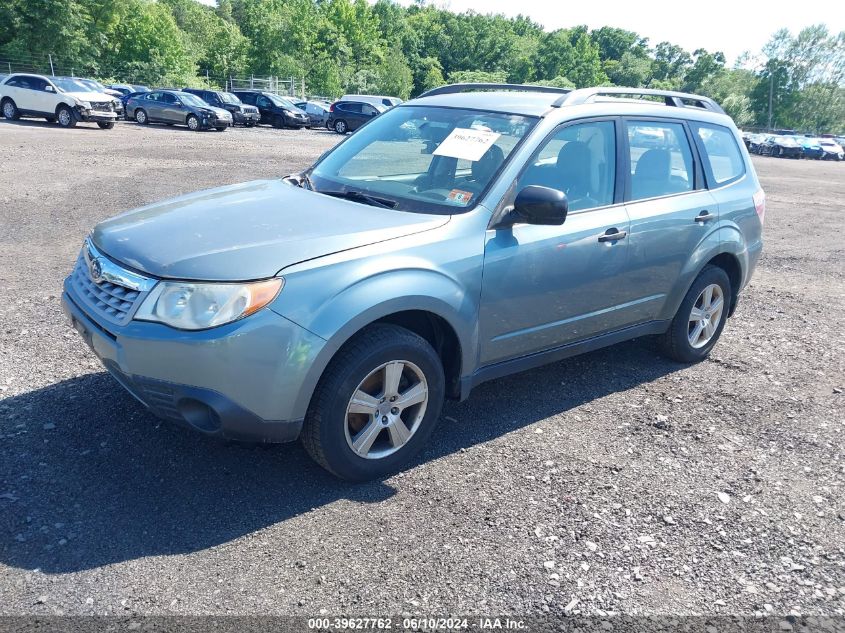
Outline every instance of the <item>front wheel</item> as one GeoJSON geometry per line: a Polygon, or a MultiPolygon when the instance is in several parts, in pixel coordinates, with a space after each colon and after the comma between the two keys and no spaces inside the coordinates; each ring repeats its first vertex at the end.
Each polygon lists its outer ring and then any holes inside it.
{"type": "Polygon", "coordinates": [[[188,128],[192,131],[198,131],[200,128],[200,124],[199,119],[193,114],[188,116],[186,121],[188,128]]]}
{"type": "Polygon", "coordinates": [[[408,462],[424,445],[437,423],[445,394],[445,380],[441,359],[425,339],[402,327],[386,324],[376,324],[366,328],[341,348],[320,380],[306,416],[302,437],[303,445],[315,461],[338,477],[353,481],[364,481],[384,476],[408,462]]]}
{"type": "Polygon", "coordinates": [[[337,120],[334,124],[334,129],[336,133],[343,135],[347,133],[348,127],[347,123],[343,120],[337,120]]]}
{"type": "Polygon", "coordinates": [[[114,122],[98,122],[98,127],[105,130],[109,130],[114,128],[115,124],[114,122]]]}
{"type": "Polygon", "coordinates": [[[661,350],[668,357],[679,362],[690,363],[698,362],[706,358],[720,337],[730,311],[732,296],[731,283],[725,271],[717,266],[706,266],[696,279],[685,296],[667,332],[658,339],[661,350]]]}
{"type": "Polygon", "coordinates": [[[70,108],[66,106],[61,106],[58,111],[57,115],[57,119],[60,126],[66,128],[71,128],[75,126],[77,122],[70,108]]]}

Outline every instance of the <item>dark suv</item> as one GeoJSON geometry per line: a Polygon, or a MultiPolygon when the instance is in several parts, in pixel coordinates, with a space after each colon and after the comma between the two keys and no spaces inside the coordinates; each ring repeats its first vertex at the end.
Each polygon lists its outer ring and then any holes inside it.
{"type": "Polygon", "coordinates": [[[384,111],[373,105],[368,103],[349,101],[339,101],[331,104],[327,128],[332,129],[340,134],[346,134],[347,132],[354,131],[380,114],[384,111]]]}
{"type": "Polygon", "coordinates": [[[201,89],[185,88],[181,91],[190,93],[195,95],[210,105],[227,110],[232,114],[234,124],[241,124],[247,127],[251,127],[255,125],[259,122],[260,116],[258,109],[254,106],[245,104],[234,94],[229,92],[201,89]]]}
{"type": "Polygon", "coordinates": [[[273,93],[254,90],[240,90],[233,93],[243,102],[256,107],[260,114],[260,123],[272,125],[277,128],[291,127],[296,128],[310,127],[310,120],[307,114],[298,108],[290,101],[273,93]]]}

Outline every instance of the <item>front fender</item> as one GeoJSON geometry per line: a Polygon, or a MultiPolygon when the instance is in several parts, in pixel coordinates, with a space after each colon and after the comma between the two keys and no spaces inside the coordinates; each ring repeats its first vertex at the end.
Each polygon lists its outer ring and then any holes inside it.
{"type": "Polygon", "coordinates": [[[278,300],[270,308],[327,341],[309,369],[294,407],[296,416],[304,415],[320,377],[340,347],[365,326],[391,314],[412,310],[429,312],[441,318],[453,328],[461,345],[462,374],[474,368],[478,334],[478,289],[468,288],[443,271],[433,269],[424,262],[408,258],[393,258],[387,267],[383,261],[361,262],[348,271],[319,268],[290,277],[278,300]],[[336,292],[314,294],[313,288],[329,289],[336,287],[336,292]],[[347,286],[343,281],[347,276],[358,279],[347,286]]]}

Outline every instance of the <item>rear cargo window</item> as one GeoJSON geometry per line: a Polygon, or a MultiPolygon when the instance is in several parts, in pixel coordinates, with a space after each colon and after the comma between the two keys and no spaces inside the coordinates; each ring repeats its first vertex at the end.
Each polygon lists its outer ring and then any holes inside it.
{"type": "Polygon", "coordinates": [[[705,124],[697,124],[697,132],[704,150],[705,165],[708,171],[709,181],[716,185],[724,185],[741,177],[745,170],[743,159],[733,133],[727,128],[721,126],[705,124]]]}

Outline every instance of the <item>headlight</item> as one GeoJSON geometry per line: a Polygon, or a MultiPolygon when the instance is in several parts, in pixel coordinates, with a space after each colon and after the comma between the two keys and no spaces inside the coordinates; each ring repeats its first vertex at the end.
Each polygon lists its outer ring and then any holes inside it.
{"type": "Polygon", "coordinates": [[[144,301],[134,318],[138,320],[155,321],[180,329],[191,330],[207,329],[225,324],[250,315],[269,304],[278,295],[284,284],[282,277],[269,280],[239,284],[235,283],[198,283],[161,281],[151,292],[144,301]]]}

